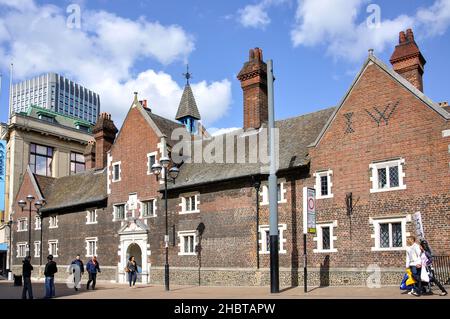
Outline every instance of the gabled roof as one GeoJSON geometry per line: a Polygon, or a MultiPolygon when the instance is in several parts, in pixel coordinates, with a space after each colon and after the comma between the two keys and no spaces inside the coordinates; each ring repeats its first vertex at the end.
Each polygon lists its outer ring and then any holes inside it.
{"type": "Polygon", "coordinates": [[[198,110],[194,96],[189,83],[187,83],[184,89],[182,96],[175,119],[179,120],[185,117],[191,117],[195,119],[200,120],[201,119],[200,114],[198,110]]]}
{"type": "Polygon", "coordinates": [[[149,109],[145,109],[150,118],[158,128],[162,135],[166,136],[166,143],[167,143],[171,146],[173,146],[175,142],[171,139],[172,133],[175,129],[181,128],[185,127],[180,123],[175,122],[165,118],[153,113],[149,109]]]}
{"type": "Polygon", "coordinates": [[[350,87],[340,102],[318,136],[317,137],[314,142],[308,146],[313,147],[317,145],[323,136],[326,131],[333,121],[336,115],[347,99],[355,86],[358,82],[368,66],[374,64],[376,65],[401,85],[409,91],[431,109],[438,113],[440,115],[446,120],[450,120],[450,114],[441,107],[413,85],[399,74],[389,67],[382,61],[372,54],[371,53],[366,60],[360,71],[355,78],[350,87]]]}

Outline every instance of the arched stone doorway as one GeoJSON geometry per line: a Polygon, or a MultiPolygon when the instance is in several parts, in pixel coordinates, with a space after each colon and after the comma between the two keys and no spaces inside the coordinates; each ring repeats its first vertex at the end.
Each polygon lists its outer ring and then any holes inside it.
{"type": "Polygon", "coordinates": [[[127,262],[129,260],[131,256],[134,256],[138,269],[137,282],[142,282],[142,275],[141,277],[142,271],[142,253],[141,249],[139,245],[135,243],[131,243],[128,247],[126,254],[126,258],[127,262]]]}

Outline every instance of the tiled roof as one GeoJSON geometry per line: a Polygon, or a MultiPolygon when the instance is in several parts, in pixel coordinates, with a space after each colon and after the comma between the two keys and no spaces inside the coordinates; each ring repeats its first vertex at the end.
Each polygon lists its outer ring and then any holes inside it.
{"type": "Polygon", "coordinates": [[[189,116],[199,120],[201,119],[196,103],[195,99],[190,86],[188,82],[184,89],[180,102],[176,116],[176,120],[178,120],[184,117],[188,117],[189,116]]]}
{"type": "MultiPolygon", "coordinates": [[[[307,146],[314,141],[333,112],[335,108],[330,108],[296,117],[278,121],[275,124],[279,131],[279,170],[303,166],[309,163],[307,146]]],[[[261,164],[257,161],[253,162],[249,161],[249,155],[255,151],[259,152],[256,143],[249,143],[249,138],[248,134],[240,134],[235,141],[233,158],[237,159],[239,140],[245,143],[245,163],[230,163],[226,163],[226,149],[224,146],[224,163],[183,163],[180,167],[180,172],[175,184],[169,183],[169,187],[173,189],[176,188],[242,177],[251,175],[268,174],[268,164],[261,164]]],[[[203,151],[208,144],[212,141],[205,141],[203,151]]],[[[223,144],[226,140],[226,133],[223,137],[223,144]]],[[[260,137],[262,133],[258,133],[260,137]]]]}
{"type": "Polygon", "coordinates": [[[170,120],[153,113],[148,109],[145,109],[149,115],[161,132],[163,134],[167,137],[167,142],[170,146],[174,145],[174,141],[171,140],[172,133],[175,129],[184,127],[184,125],[180,123],[176,122],[170,120]]]}
{"type": "Polygon", "coordinates": [[[36,180],[37,180],[46,200],[47,204],[42,210],[43,213],[59,209],[63,209],[92,204],[96,202],[100,202],[107,198],[106,184],[106,170],[96,170],[92,169],[73,175],[51,179],[40,176],[36,176],[36,180]]]}

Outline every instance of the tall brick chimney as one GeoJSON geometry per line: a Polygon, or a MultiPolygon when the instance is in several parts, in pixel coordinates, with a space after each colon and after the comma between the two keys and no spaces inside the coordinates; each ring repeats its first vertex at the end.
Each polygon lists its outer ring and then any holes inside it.
{"type": "Polygon", "coordinates": [[[96,167],[95,158],[95,142],[94,140],[90,140],[84,151],[85,165],[86,169],[91,169],[96,167]]]}
{"type": "Polygon", "coordinates": [[[426,62],[415,41],[412,29],[407,29],[406,34],[402,30],[399,35],[399,43],[396,47],[390,59],[393,69],[412,84],[419,90],[423,92],[423,81],[422,77],[424,72],[424,66],[426,62]]]}
{"type": "Polygon", "coordinates": [[[244,129],[246,130],[250,128],[259,129],[263,123],[268,121],[268,111],[267,88],[267,66],[263,59],[262,51],[259,47],[254,49],[250,49],[249,56],[249,61],[245,63],[237,77],[241,83],[241,86],[243,90],[244,106],[244,129]]]}
{"type": "Polygon", "coordinates": [[[111,119],[111,115],[107,113],[101,113],[99,118],[93,129],[93,133],[94,135],[96,148],[95,151],[95,168],[100,169],[106,167],[107,163],[107,153],[110,149],[115,139],[115,137],[118,131],[116,127],[111,119]]]}

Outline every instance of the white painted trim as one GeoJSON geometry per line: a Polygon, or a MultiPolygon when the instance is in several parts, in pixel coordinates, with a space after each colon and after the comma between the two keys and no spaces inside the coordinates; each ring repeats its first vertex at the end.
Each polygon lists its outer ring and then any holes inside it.
{"type": "Polygon", "coordinates": [[[86,245],[85,250],[86,248],[86,253],[85,257],[93,257],[94,255],[97,256],[98,254],[98,237],[87,237],[89,238],[85,238],[85,243],[86,245]],[[89,254],[89,242],[95,242],[95,254],[89,254]]]}
{"type": "Polygon", "coordinates": [[[317,222],[316,227],[316,237],[312,238],[314,239],[312,240],[317,242],[317,248],[312,250],[315,253],[330,253],[339,251],[335,248],[335,241],[337,241],[337,236],[335,236],[335,229],[338,225],[337,220],[335,220],[331,222],[317,222]],[[330,229],[330,249],[323,249],[323,238],[322,228],[325,227],[329,227],[330,229]]]}
{"type": "Polygon", "coordinates": [[[40,248],[41,244],[40,246],[40,241],[34,241],[34,257],[36,258],[40,257],[40,248]],[[38,253],[39,251],[39,254],[36,253],[38,253]]]}
{"type": "Polygon", "coordinates": [[[58,228],[58,215],[57,215],[54,214],[49,216],[49,229],[54,229],[58,228]],[[52,221],[53,217],[55,221],[55,223],[56,224],[52,225],[52,221]]]}
{"type": "Polygon", "coordinates": [[[97,209],[93,209],[95,210],[86,210],[86,225],[98,224],[97,217],[98,217],[97,213],[97,209]],[[93,213],[94,213],[94,220],[92,223],[90,220],[90,214],[93,213]]]}
{"type": "Polygon", "coordinates": [[[151,168],[149,164],[150,162],[149,160],[151,156],[155,156],[155,164],[158,160],[158,156],[157,158],[158,152],[156,151],[154,152],[148,153],[147,156],[147,175],[155,175],[152,172],[151,168]]]}
{"type": "Polygon", "coordinates": [[[126,218],[126,203],[117,203],[113,204],[113,213],[112,211],[113,217],[113,222],[118,221],[124,221],[126,218]],[[121,206],[122,204],[124,207],[124,215],[123,219],[120,219],[116,218],[116,208],[117,206],[121,206]]]}
{"type": "Polygon", "coordinates": [[[313,175],[315,178],[315,185],[314,187],[316,191],[316,199],[320,199],[333,198],[334,196],[332,192],[332,187],[333,185],[331,176],[333,176],[333,170],[329,169],[325,171],[316,171],[313,175]],[[327,176],[327,189],[328,187],[327,193],[329,194],[322,196],[321,193],[321,177],[323,176],[327,176]]]}
{"type": "Polygon", "coordinates": [[[118,182],[122,181],[121,180],[121,161],[117,161],[117,162],[112,163],[112,181],[113,183],[118,182]],[[115,177],[114,174],[115,170],[114,168],[117,164],[119,167],[119,178],[117,179],[113,178],[115,177]]]}
{"type": "Polygon", "coordinates": [[[28,244],[27,242],[18,242],[16,245],[16,258],[21,258],[26,257],[28,249],[27,250],[28,244]],[[23,255],[19,254],[20,250],[20,246],[25,246],[24,251],[25,254],[23,255]]]}
{"type": "Polygon", "coordinates": [[[17,221],[17,231],[15,232],[24,232],[28,231],[28,218],[26,217],[22,217],[24,218],[18,218],[17,221]],[[23,229],[18,227],[21,225],[20,221],[25,221],[25,227],[23,229]]]}
{"type": "Polygon", "coordinates": [[[195,230],[190,230],[186,231],[180,231],[178,232],[179,242],[178,247],[179,245],[179,250],[178,255],[183,256],[194,256],[196,255],[195,248],[198,243],[197,242],[197,231],[195,230]],[[193,249],[194,247],[194,252],[184,252],[184,241],[186,236],[193,236],[194,238],[193,249]]]}
{"type": "Polygon", "coordinates": [[[405,158],[401,158],[396,160],[390,160],[382,162],[378,162],[369,164],[369,171],[371,172],[369,180],[371,181],[372,185],[371,190],[370,188],[370,193],[377,193],[382,192],[402,190],[406,189],[406,184],[404,183],[404,179],[406,175],[402,167],[405,165],[405,158]],[[390,181],[389,174],[389,167],[393,167],[398,165],[399,182],[399,186],[395,187],[389,187],[390,181]],[[386,169],[387,188],[381,188],[383,189],[378,188],[378,169],[382,168],[386,169]]]}
{"type": "Polygon", "coordinates": [[[110,151],[108,151],[107,156],[107,193],[108,195],[111,194],[111,183],[112,175],[110,179],[110,170],[112,163],[112,157],[110,153],[110,151]]]}
{"type": "MultiPolygon", "coordinates": [[[[181,199],[181,203],[178,205],[182,208],[181,209],[179,213],[180,215],[185,214],[199,213],[200,212],[199,205],[200,205],[199,194],[192,194],[190,195],[182,196],[181,199]],[[191,197],[195,197],[195,210],[191,210],[187,211],[186,208],[186,199],[191,197]]],[[[191,205],[188,206],[191,207],[191,205]]]]}
{"type": "Polygon", "coordinates": [[[53,240],[48,240],[48,251],[50,255],[51,253],[53,256],[54,257],[58,257],[59,243],[60,242],[56,239],[51,239],[53,240]],[[56,253],[54,253],[52,254],[51,249],[51,245],[52,243],[56,243],[56,253]]]}
{"type": "Polygon", "coordinates": [[[35,224],[34,230],[41,230],[42,225],[41,220],[41,219],[37,214],[34,219],[35,220],[34,224],[35,224]]]}
{"type": "Polygon", "coordinates": [[[403,217],[392,217],[370,218],[369,223],[373,225],[373,232],[370,237],[374,240],[374,245],[371,249],[371,251],[387,251],[406,250],[406,241],[407,235],[406,228],[406,224],[408,221],[407,215],[403,217]],[[390,247],[380,247],[380,224],[390,223],[388,224],[397,223],[401,222],[402,232],[402,247],[392,247],[392,236],[391,224],[389,227],[390,234],[389,238],[390,242],[390,247]]]}
{"type": "MultiPolygon", "coordinates": [[[[260,203],[261,206],[269,205],[269,198],[268,185],[262,185],[261,188],[259,195],[262,197],[260,203]]],[[[287,189],[284,186],[285,183],[283,182],[279,182],[278,185],[280,185],[281,198],[278,202],[278,204],[288,203],[287,202],[286,196],[285,194],[287,193],[287,189]]],[[[277,188],[277,192],[278,194],[278,190],[277,188]]]]}
{"type": "Polygon", "coordinates": [[[442,136],[443,138],[448,137],[450,137],[450,129],[446,129],[448,130],[443,130],[442,132],[442,136]]]}
{"type": "MultiPolygon", "coordinates": [[[[270,230],[270,226],[268,225],[260,225],[259,228],[258,235],[259,237],[258,242],[260,245],[259,253],[264,255],[265,254],[270,254],[270,251],[266,250],[267,245],[265,233],[270,230]]],[[[285,254],[287,253],[285,245],[287,241],[287,240],[284,235],[284,233],[287,229],[287,224],[280,224],[278,225],[279,235],[280,246],[279,253],[281,254],[285,254]]]]}
{"type": "Polygon", "coordinates": [[[139,200],[140,205],[139,214],[141,216],[139,217],[144,219],[153,218],[157,217],[156,210],[157,212],[157,198],[150,198],[140,201],[139,200]],[[152,201],[153,201],[153,210],[152,215],[143,216],[143,211],[144,203],[148,202],[152,201]]]}

